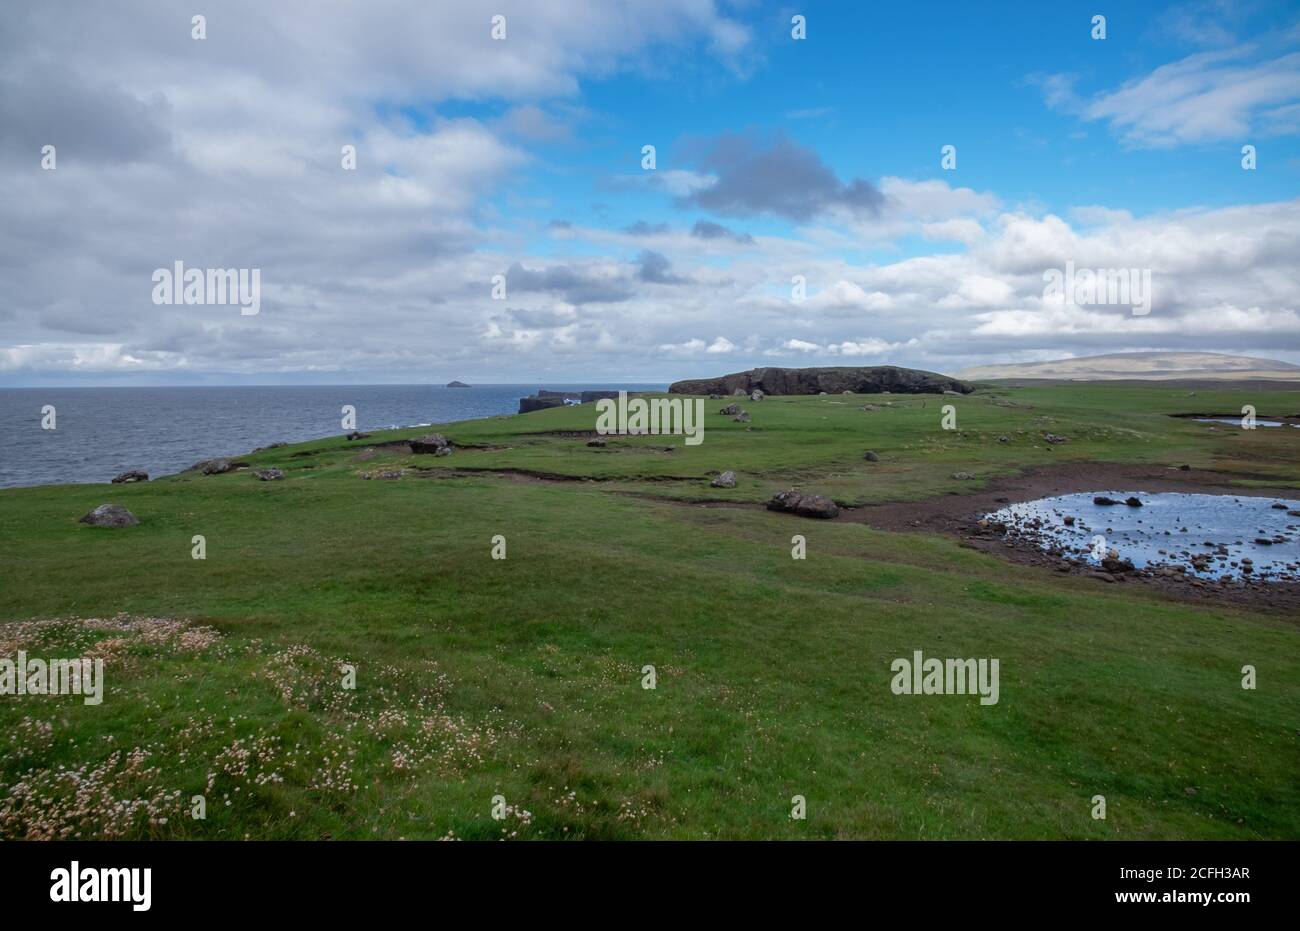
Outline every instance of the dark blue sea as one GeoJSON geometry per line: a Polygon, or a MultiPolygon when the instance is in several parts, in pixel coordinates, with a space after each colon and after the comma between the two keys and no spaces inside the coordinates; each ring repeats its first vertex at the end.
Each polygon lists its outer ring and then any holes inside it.
{"type": "Polygon", "coordinates": [[[106,482],[127,469],[143,469],[153,477],[182,471],[200,459],[243,454],[274,442],[297,442],[345,433],[340,424],[342,405],[355,406],[357,428],[364,431],[440,423],[518,412],[518,399],[542,389],[569,391],[588,389],[664,390],[665,385],[597,384],[549,384],[541,385],[489,385],[458,389],[426,385],[47,388],[0,388],[0,487],[64,483],[106,482]],[[42,407],[55,407],[56,430],[42,430],[42,407]]]}

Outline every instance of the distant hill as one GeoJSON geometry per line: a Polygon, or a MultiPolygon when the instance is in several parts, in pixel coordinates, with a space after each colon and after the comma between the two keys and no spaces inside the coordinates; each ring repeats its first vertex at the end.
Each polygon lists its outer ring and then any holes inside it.
{"type": "Polygon", "coordinates": [[[1135,352],[1108,354],[1042,362],[979,366],[957,372],[958,377],[970,380],[1021,379],[1043,379],[1088,381],[1111,380],[1271,380],[1300,381],[1300,366],[1280,361],[1208,352],[1135,352]]]}

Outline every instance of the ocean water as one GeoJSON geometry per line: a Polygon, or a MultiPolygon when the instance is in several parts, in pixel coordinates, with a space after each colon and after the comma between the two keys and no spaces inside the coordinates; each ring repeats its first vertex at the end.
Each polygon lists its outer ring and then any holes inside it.
{"type": "Polygon", "coordinates": [[[569,391],[600,389],[664,390],[666,385],[594,384],[534,384],[530,385],[486,385],[460,389],[428,385],[53,388],[0,388],[0,488],[43,484],[107,482],[122,471],[141,468],[154,477],[179,472],[201,459],[242,454],[274,442],[298,442],[345,433],[340,425],[342,405],[355,406],[357,428],[366,431],[517,413],[519,398],[542,389],[569,391]],[[42,407],[55,407],[56,430],[42,430],[42,407]]]}

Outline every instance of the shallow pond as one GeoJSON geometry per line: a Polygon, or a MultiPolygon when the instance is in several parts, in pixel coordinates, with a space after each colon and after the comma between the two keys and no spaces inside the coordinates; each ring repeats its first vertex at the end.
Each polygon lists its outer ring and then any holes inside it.
{"type": "Polygon", "coordinates": [[[1129,490],[1070,494],[1010,505],[988,515],[988,521],[1004,525],[1008,535],[1030,540],[1046,550],[1059,551],[1063,557],[1098,564],[1107,556],[1130,560],[1135,567],[1182,567],[1186,574],[1207,578],[1251,578],[1265,581],[1300,580],[1300,500],[1286,498],[1177,493],[1151,493],[1129,490]],[[1093,502],[1099,496],[1118,502],[1107,506],[1093,502]],[[1129,506],[1123,502],[1131,497],[1141,501],[1141,506],[1129,506]]]}

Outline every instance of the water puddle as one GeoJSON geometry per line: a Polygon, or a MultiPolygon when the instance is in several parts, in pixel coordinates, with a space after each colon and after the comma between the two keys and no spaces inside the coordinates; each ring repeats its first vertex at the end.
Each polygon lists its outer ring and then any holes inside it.
{"type": "Polygon", "coordinates": [[[1008,539],[1024,539],[1067,560],[1105,567],[1128,561],[1135,568],[1178,572],[1206,579],[1300,580],[1300,499],[1181,493],[1150,493],[1129,490],[1070,494],[1010,505],[986,516],[990,525],[1005,532],[1008,539]]]}
{"type": "MultiPolygon", "coordinates": [[[[1223,417],[1198,417],[1193,419],[1197,422],[1228,424],[1234,426],[1241,427],[1241,418],[1223,417]]],[[[1255,419],[1254,424],[1258,427],[1279,427],[1283,426],[1300,427],[1300,424],[1292,423],[1285,423],[1281,421],[1255,419]]]]}

